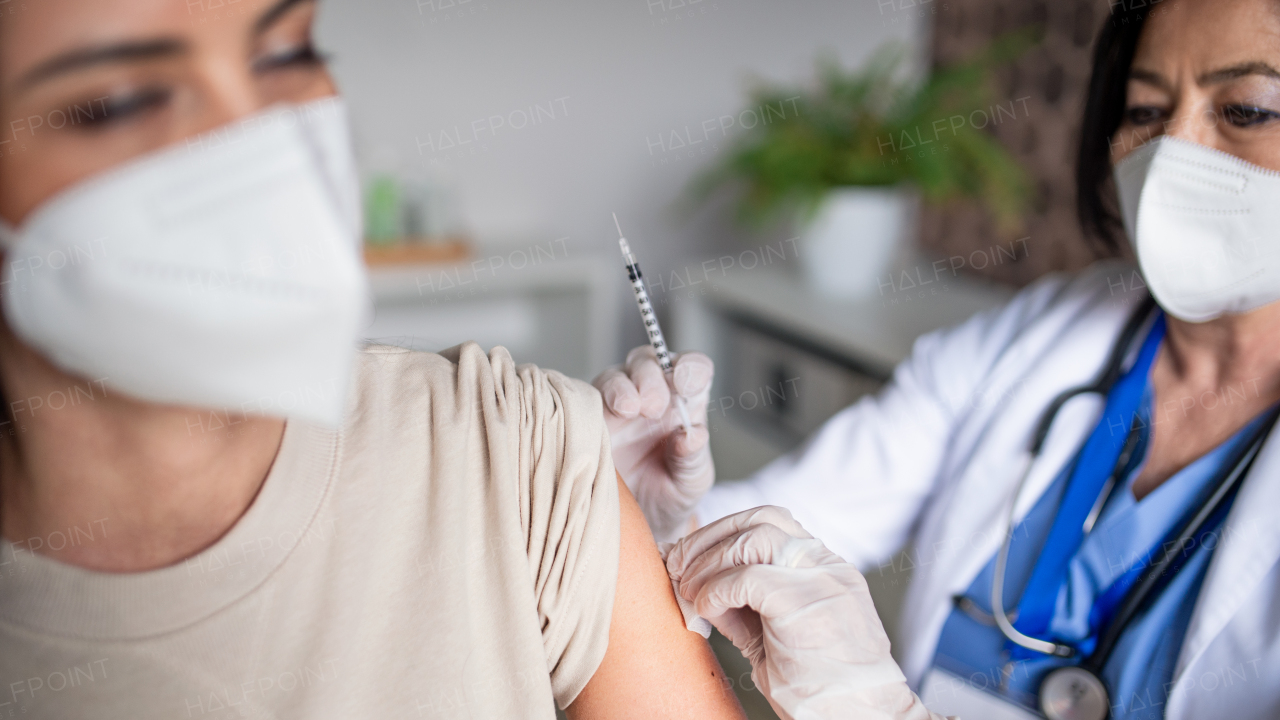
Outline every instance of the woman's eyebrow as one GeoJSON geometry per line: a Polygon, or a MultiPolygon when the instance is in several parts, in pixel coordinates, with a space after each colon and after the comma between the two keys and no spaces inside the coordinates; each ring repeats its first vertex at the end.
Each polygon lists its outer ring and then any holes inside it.
{"type": "Polygon", "coordinates": [[[316,0],[281,0],[277,4],[270,8],[259,17],[254,24],[254,33],[262,33],[268,29],[295,6],[304,3],[312,3],[316,0]]]}
{"type": "Polygon", "coordinates": [[[188,51],[187,43],[176,39],[158,39],[145,41],[127,42],[103,46],[77,49],[54,57],[41,63],[21,77],[18,83],[18,88],[26,88],[57,76],[99,65],[150,60],[181,55],[188,51]]]}
{"type": "MultiPolygon", "coordinates": [[[[188,45],[180,39],[158,39],[126,42],[97,47],[81,48],[56,56],[39,64],[21,77],[16,86],[23,89],[61,75],[105,64],[143,61],[183,55],[189,50],[188,45]]],[[[264,32],[296,6],[305,3],[312,3],[316,0],[281,0],[264,12],[254,23],[254,33],[264,32]]]]}
{"type": "Polygon", "coordinates": [[[1200,86],[1215,84],[1252,75],[1259,75],[1272,78],[1280,79],[1280,72],[1265,62],[1256,61],[1242,63],[1213,71],[1197,77],[1197,82],[1200,86]]]}

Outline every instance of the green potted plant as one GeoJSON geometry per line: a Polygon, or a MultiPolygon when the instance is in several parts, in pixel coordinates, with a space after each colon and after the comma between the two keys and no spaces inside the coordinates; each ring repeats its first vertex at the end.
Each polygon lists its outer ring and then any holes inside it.
{"type": "Polygon", "coordinates": [[[902,80],[900,48],[880,50],[862,70],[846,71],[830,57],[818,60],[818,83],[813,88],[761,87],[752,93],[752,106],[764,108],[763,121],[734,143],[721,163],[699,179],[695,197],[704,197],[722,185],[734,185],[740,192],[739,217],[757,223],[800,210],[803,247],[800,258],[817,290],[836,296],[874,295],[909,224],[918,197],[926,202],[979,201],[988,209],[1002,231],[1016,230],[1028,202],[1030,186],[1022,169],[989,132],[992,125],[1026,118],[1026,98],[993,101],[990,79],[994,68],[1020,53],[1031,42],[1028,34],[1010,35],[964,63],[935,70],[921,81],[902,80]],[[767,111],[780,106],[785,112],[767,111]]]}

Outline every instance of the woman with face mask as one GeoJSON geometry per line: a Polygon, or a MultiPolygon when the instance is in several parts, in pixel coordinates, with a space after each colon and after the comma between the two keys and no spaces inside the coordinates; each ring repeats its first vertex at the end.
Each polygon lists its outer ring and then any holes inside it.
{"type": "MultiPolygon", "coordinates": [[[[641,495],[642,507],[666,526],[713,523],[685,539],[667,561],[684,594],[752,659],[757,679],[784,717],[836,717],[860,707],[868,717],[927,717],[912,688],[931,711],[969,718],[1270,718],[1280,716],[1280,521],[1280,444],[1274,428],[1280,396],[1280,38],[1280,5],[1272,0],[1180,0],[1162,3],[1113,2],[1098,40],[1079,149],[1078,200],[1083,223],[1115,247],[1123,233],[1137,256],[1138,268],[1111,260],[1073,276],[1053,275],[1031,285],[1005,307],[921,339],[885,389],[837,415],[799,450],[742,483],[718,485],[695,506],[697,492],[641,495]],[[902,616],[900,671],[854,564],[866,574],[913,572],[902,616]],[[760,505],[785,506],[795,518],[773,511],[738,512],[760,505]]],[[[644,387],[615,372],[599,380],[607,402],[635,397],[644,387]]],[[[625,427],[628,414],[617,409],[610,424],[625,427]]]]}
{"type": "Polygon", "coordinates": [[[598,393],[587,385],[466,344],[437,355],[384,347],[355,351],[368,293],[359,254],[359,199],[344,110],[309,36],[316,3],[309,0],[243,0],[230,4],[161,0],[43,1],[0,6],[0,248],[3,254],[0,300],[0,717],[554,717],[554,703],[574,717],[741,717],[704,639],[688,631],[642,514],[615,471],[598,393]]]}

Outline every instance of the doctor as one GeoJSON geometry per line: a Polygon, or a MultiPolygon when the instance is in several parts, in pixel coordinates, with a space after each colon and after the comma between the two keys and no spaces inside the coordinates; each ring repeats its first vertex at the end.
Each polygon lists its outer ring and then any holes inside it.
{"type": "MultiPolygon", "coordinates": [[[[1266,718],[1280,716],[1280,516],[1280,443],[1273,430],[1280,388],[1280,5],[1270,0],[1185,0],[1175,3],[1114,3],[1096,45],[1076,174],[1081,221],[1114,249],[1122,231],[1137,254],[1140,270],[1107,261],[1074,276],[1054,275],[1036,282],[1003,308],[920,339],[887,388],[836,415],[802,448],[744,482],[721,484],[702,497],[711,462],[638,476],[642,504],[655,528],[686,528],[762,505],[786,506],[809,533],[865,573],[913,572],[903,614],[901,672],[931,710],[973,718],[1266,718]],[[912,548],[905,561],[892,560],[902,547],[912,548]]],[[[870,603],[796,603],[793,571],[761,574],[718,596],[755,609],[765,628],[733,635],[763,675],[770,646],[796,665],[840,655],[840,643],[870,643],[844,651],[888,654],[871,633],[836,632],[842,621],[819,624],[820,607],[834,608],[844,623],[864,623],[870,603]],[[813,633],[787,635],[775,628],[795,622],[791,609],[808,614],[813,633]]],[[[689,538],[710,567],[763,563],[822,574],[856,594],[841,562],[803,559],[819,550],[752,553],[741,522],[709,541],[689,538]]],[[[619,431],[645,421],[643,409],[666,397],[645,362],[598,379],[619,431]]],[[[623,432],[614,440],[617,457],[643,458],[642,444],[623,432]]],[[[807,684],[795,697],[819,693],[814,677],[798,673],[779,682],[807,684]]],[[[843,682],[867,684],[854,667],[843,682]]],[[[703,587],[686,584],[681,593],[694,599],[703,587]]],[[[885,717],[906,717],[901,709],[884,705],[885,717]]]]}

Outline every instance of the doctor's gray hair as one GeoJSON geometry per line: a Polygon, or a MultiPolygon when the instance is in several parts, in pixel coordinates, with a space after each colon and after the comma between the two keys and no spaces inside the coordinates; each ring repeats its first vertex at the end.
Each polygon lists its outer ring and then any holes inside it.
{"type": "Polygon", "coordinates": [[[1112,180],[1111,140],[1124,118],[1128,77],[1141,33],[1153,3],[1146,0],[1122,0],[1110,3],[1111,11],[1098,37],[1094,48],[1092,70],[1087,92],[1076,170],[1077,216],[1085,233],[1099,241],[1112,252],[1118,251],[1124,231],[1112,180]]]}

